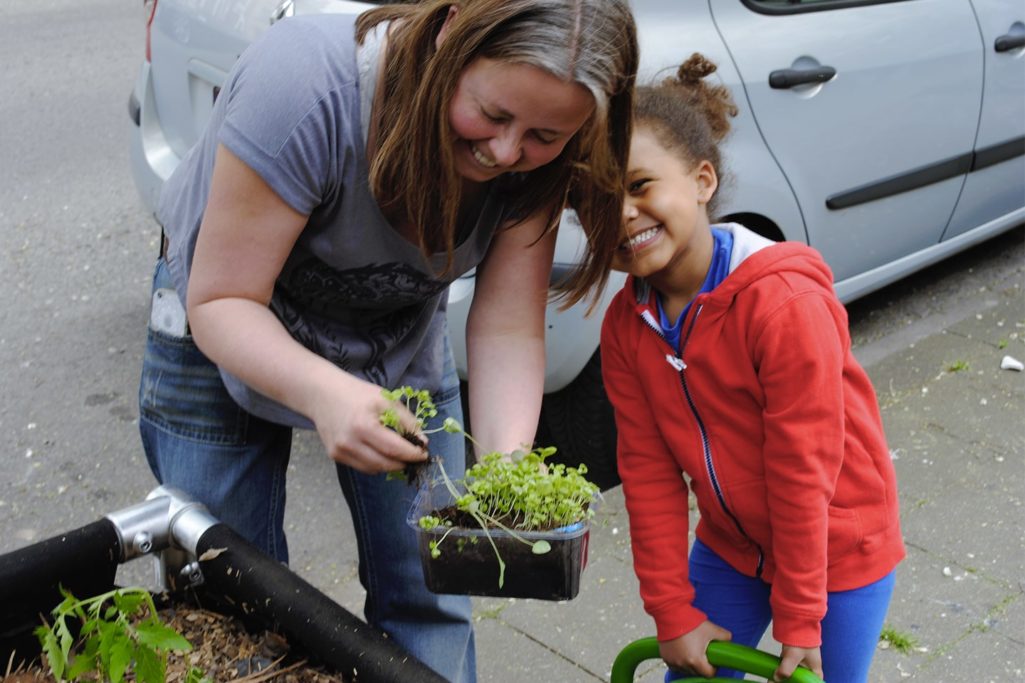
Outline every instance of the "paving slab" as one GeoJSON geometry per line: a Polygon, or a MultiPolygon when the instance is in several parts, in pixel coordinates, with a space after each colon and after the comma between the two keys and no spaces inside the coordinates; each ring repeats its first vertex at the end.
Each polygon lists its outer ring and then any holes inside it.
{"type": "MultiPolygon", "coordinates": [[[[475,612],[492,614],[495,620],[512,631],[545,643],[553,654],[576,662],[581,669],[576,678],[562,679],[569,681],[600,679],[607,680],[616,654],[628,643],[652,633],[653,627],[642,608],[636,580],[632,568],[626,515],[623,506],[621,488],[607,492],[591,533],[588,563],[581,577],[580,593],[573,600],[558,602],[513,599],[475,598],[475,612]]],[[[478,668],[490,666],[482,661],[478,668]]]]}
{"type": "MultiPolygon", "coordinates": [[[[913,658],[908,661],[918,664],[911,670],[906,663],[897,671],[913,674],[899,679],[917,683],[1010,683],[1024,680],[1022,650],[1021,644],[986,632],[973,632],[939,652],[913,658]]],[[[887,681],[898,681],[894,678],[887,681]]]]}
{"type": "Polygon", "coordinates": [[[475,624],[478,658],[478,680],[482,683],[509,683],[515,681],[530,681],[538,683],[551,681],[594,683],[605,679],[601,676],[583,667],[579,662],[572,660],[548,648],[546,641],[540,641],[497,621],[481,617],[475,624]]]}

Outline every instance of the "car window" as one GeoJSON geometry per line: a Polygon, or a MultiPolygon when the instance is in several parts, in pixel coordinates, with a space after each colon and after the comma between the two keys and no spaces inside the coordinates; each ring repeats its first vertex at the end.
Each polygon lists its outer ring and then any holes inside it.
{"type": "Polygon", "coordinates": [[[742,0],[743,4],[752,10],[764,14],[793,14],[797,13],[827,10],[833,10],[859,6],[897,2],[906,2],[911,0],[742,0]]]}

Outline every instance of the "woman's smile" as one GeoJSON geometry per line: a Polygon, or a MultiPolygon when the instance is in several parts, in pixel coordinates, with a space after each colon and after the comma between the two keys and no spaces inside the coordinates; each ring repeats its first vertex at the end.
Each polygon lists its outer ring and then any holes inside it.
{"type": "Polygon", "coordinates": [[[497,162],[489,157],[474,144],[470,144],[470,149],[473,157],[483,168],[492,169],[497,166],[497,162]]]}
{"type": "Polygon", "coordinates": [[[456,149],[456,172],[466,180],[484,183],[506,172],[528,172],[554,161],[595,110],[595,99],[586,88],[578,83],[561,79],[544,70],[530,65],[504,62],[481,57],[468,64],[461,76],[449,106],[448,119],[456,149]]]}

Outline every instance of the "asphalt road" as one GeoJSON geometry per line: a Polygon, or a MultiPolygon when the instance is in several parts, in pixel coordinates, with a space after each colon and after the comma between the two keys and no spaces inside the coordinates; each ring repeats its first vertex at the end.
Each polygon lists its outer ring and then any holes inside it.
{"type": "MultiPolygon", "coordinates": [[[[127,100],[143,50],[142,4],[99,0],[6,0],[0,4],[0,178],[0,285],[6,297],[0,316],[0,554],[90,522],[110,512],[138,502],[155,486],[142,453],[137,430],[136,392],[148,312],[149,280],[157,248],[158,229],[141,205],[129,175],[127,100]]],[[[1021,228],[848,306],[855,344],[885,350],[903,348],[934,332],[943,321],[971,311],[982,283],[1019,278],[1025,250],[1021,228]]],[[[355,576],[355,547],[331,466],[310,433],[298,436],[292,460],[287,518],[295,570],[347,607],[358,612],[361,595],[355,576]]],[[[126,565],[122,582],[143,582],[149,577],[148,565],[126,565]]]]}

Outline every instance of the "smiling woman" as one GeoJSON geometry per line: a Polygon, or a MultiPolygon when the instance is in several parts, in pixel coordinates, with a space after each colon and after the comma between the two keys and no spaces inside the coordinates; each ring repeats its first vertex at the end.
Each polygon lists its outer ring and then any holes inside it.
{"type": "MultiPolygon", "coordinates": [[[[413,384],[434,395],[439,419],[461,419],[459,384],[446,326],[446,290],[461,274],[476,268],[476,290],[465,328],[474,433],[488,449],[508,452],[530,446],[537,430],[545,365],[545,314],[558,218],[567,200],[596,235],[618,232],[637,50],[634,22],[623,0],[429,0],[419,3],[388,5],[363,13],[299,16],[280,21],[246,50],[225,79],[205,132],[164,185],[156,214],[167,236],[153,282],[162,306],[175,302],[187,313],[185,330],[150,329],[140,389],[140,425],[148,460],[158,480],[188,492],[257,546],[283,562],[289,557],[283,531],[284,485],[293,428],[315,429],[337,472],[359,539],[361,581],[367,590],[366,618],[451,681],[473,681],[476,660],[467,598],[429,592],[415,562],[416,537],[404,522],[414,491],[384,475],[426,459],[427,451],[382,425],[378,417],[391,405],[381,388],[413,384]],[[502,395],[501,404],[479,397],[502,395]]],[[[428,448],[458,478],[465,466],[461,441],[435,433],[428,448]]],[[[577,273],[569,296],[578,298],[608,274],[595,262],[577,273]]],[[[412,412],[400,406],[395,422],[410,434],[419,433],[412,412]]]]}

